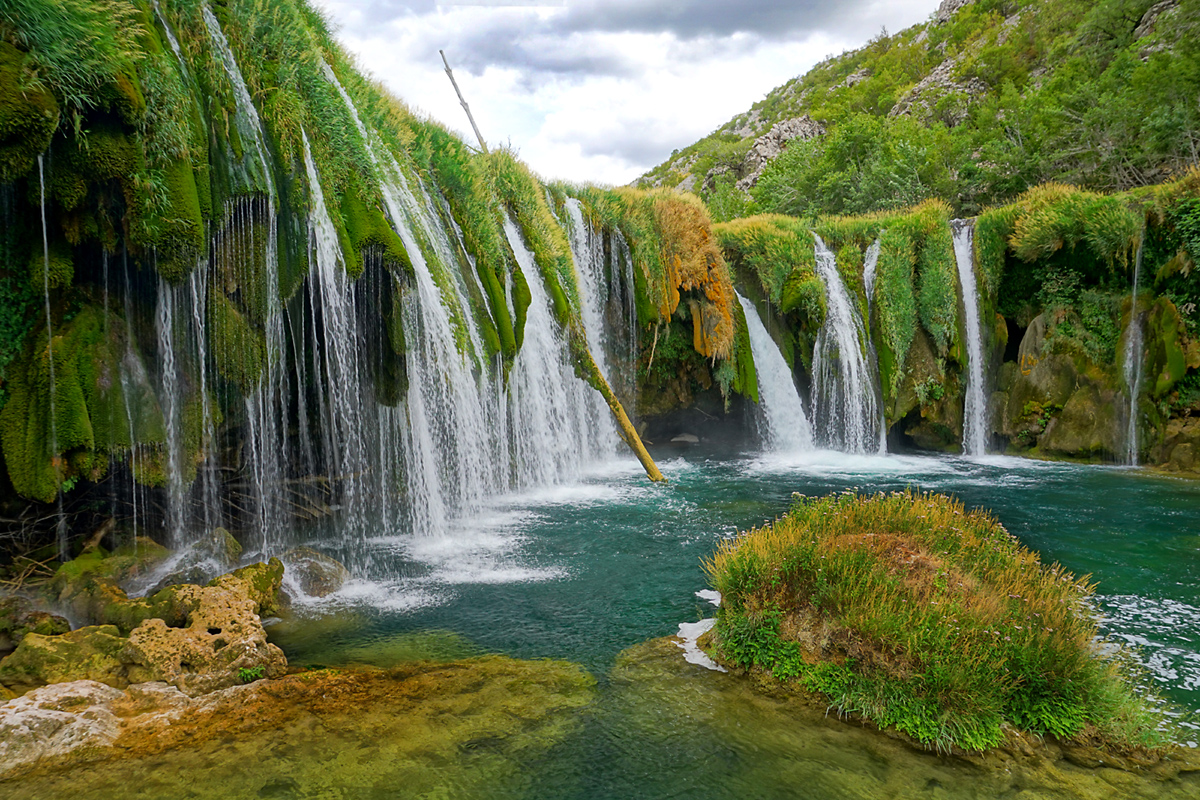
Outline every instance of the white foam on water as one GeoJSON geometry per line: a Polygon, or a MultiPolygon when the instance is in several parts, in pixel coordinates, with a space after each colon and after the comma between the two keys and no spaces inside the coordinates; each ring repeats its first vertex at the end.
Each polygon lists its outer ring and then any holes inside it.
{"type": "Polygon", "coordinates": [[[677,636],[681,641],[676,643],[684,652],[685,661],[717,672],[728,672],[725,668],[713,661],[709,656],[699,649],[697,642],[698,638],[711,629],[717,621],[711,617],[694,623],[679,623],[677,636]]]}
{"type": "Polygon", "coordinates": [[[720,592],[713,590],[702,590],[695,592],[696,596],[707,601],[715,607],[720,607],[722,598],[720,592]]]}
{"type": "Polygon", "coordinates": [[[1093,600],[1101,616],[1101,627],[1108,639],[1128,646],[1139,663],[1157,680],[1170,688],[1188,691],[1200,691],[1200,607],[1170,599],[1156,599],[1133,595],[1097,595],[1093,600]]]}

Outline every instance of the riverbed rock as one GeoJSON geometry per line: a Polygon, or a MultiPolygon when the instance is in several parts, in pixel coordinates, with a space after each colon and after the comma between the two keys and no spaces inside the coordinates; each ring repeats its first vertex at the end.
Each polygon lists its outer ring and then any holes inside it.
{"type": "Polygon", "coordinates": [[[1024,800],[1192,800],[1200,787],[1200,750],[1173,749],[1146,759],[1100,755],[1103,763],[1087,762],[1098,754],[1084,742],[1066,743],[1054,739],[1010,734],[1001,746],[982,754],[942,753],[922,748],[895,731],[881,731],[869,721],[830,712],[827,699],[806,692],[798,683],[786,684],[770,677],[717,672],[687,662],[677,636],[641,642],[618,655],[611,673],[606,708],[621,709],[623,726],[668,738],[680,758],[691,758],[695,768],[682,777],[676,771],[658,783],[655,761],[662,753],[654,748],[623,748],[615,754],[622,772],[644,776],[643,791],[649,796],[835,797],[850,800],[924,800],[931,798],[982,800],[1007,796],[1024,800]]]}
{"type": "Polygon", "coordinates": [[[281,556],[288,575],[304,593],[312,597],[324,597],[341,589],[350,576],[349,570],[338,561],[311,548],[301,546],[288,551],[281,556]]]}
{"type": "Polygon", "coordinates": [[[136,684],[121,692],[89,681],[43,688],[0,707],[0,794],[7,798],[106,798],[124,795],[132,773],[154,786],[159,796],[206,798],[292,796],[321,797],[396,795],[419,797],[513,795],[528,792],[526,766],[579,728],[578,711],[592,701],[595,680],[578,665],[553,660],[521,661],[498,655],[445,663],[417,662],[386,670],[317,670],[225,689],[195,698],[162,683],[136,684]]]}
{"type": "Polygon", "coordinates": [[[77,681],[40,688],[0,706],[0,776],[26,768],[40,761],[48,761],[70,757],[78,762],[86,761],[98,753],[109,751],[121,728],[121,722],[111,709],[111,703],[124,696],[121,691],[96,681],[77,681]]]}

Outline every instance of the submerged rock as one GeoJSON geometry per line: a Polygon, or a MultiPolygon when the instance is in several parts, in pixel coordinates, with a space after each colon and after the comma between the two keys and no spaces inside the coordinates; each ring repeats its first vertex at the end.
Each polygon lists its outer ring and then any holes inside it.
{"type": "Polygon", "coordinates": [[[291,549],[280,557],[286,567],[288,575],[294,580],[302,592],[313,597],[324,597],[341,589],[350,576],[349,570],[338,561],[311,548],[302,546],[291,549]]]}
{"type": "Polygon", "coordinates": [[[580,666],[560,661],[520,661],[499,655],[441,664],[423,662],[386,670],[333,671],[319,670],[222,690],[195,699],[163,684],[138,684],[122,692],[89,681],[42,688],[0,707],[0,794],[10,798],[129,796],[129,775],[134,774],[158,796],[213,798],[269,796],[287,789],[287,796],[458,796],[507,795],[528,789],[526,767],[579,726],[576,711],[592,701],[594,681],[580,666]],[[89,762],[87,770],[70,770],[70,766],[89,762]]]}
{"type": "Polygon", "coordinates": [[[636,736],[646,745],[616,749],[612,771],[639,777],[638,792],[641,796],[701,797],[835,797],[844,800],[926,800],[990,800],[997,797],[1019,797],[1025,800],[1078,800],[1117,797],[1127,800],[1186,800],[1200,792],[1200,751],[1178,749],[1144,762],[1106,760],[1098,764],[1085,745],[1066,746],[1049,736],[1042,740],[1009,732],[1005,743],[984,754],[939,753],[922,748],[893,732],[884,732],[863,719],[833,715],[824,698],[772,681],[713,671],[687,662],[678,637],[650,640],[620,653],[610,676],[612,694],[605,701],[605,724],[621,738],[636,736]],[[685,770],[663,770],[657,761],[665,749],[690,766],[685,770]]]}

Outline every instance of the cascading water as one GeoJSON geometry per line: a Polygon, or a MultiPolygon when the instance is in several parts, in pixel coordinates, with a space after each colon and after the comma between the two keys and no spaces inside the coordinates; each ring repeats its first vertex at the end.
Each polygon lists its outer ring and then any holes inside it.
{"type": "Polygon", "coordinates": [[[282,439],[287,419],[288,378],[283,360],[284,350],[283,312],[279,293],[276,194],[262,123],[228,42],[211,10],[205,5],[203,16],[212,41],[233,87],[237,108],[236,122],[243,142],[252,142],[254,159],[247,157],[244,162],[256,190],[265,190],[266,217],[264,223],[266,230],[262,278],[265,301],[264,326],[266,350],[266,373],[257,390],[245,398],[249,454],[251,463],[247,465],[254,487],[257,521],[262,542],[269,547],[284,528],[286,518],[282,504],[281,488],[288,471],[287,452],[282,439]],[[254,174],[255,160],[261,173],[254,174]]]}
{"type": "Polygon", "coordinates": [[[825,285],[827,304],[826,317],[815,342],[813,361],[813,414],[818,440],[831,448],[856,453],[882,452],[886,446],[881,436],[880,411],[875,375],[869,364],[867,345],[869,339],[861,314],[846,289],[837,268],[835,256],[815,233],[816,271],[825,285]]]}
{"type": "Polygon", "coordinates": [[[761,417],[760,432],[767,448],[774,451],[791,452],[811,450],[813,446],[813,432],[794,382],[792,372],[782,354],[760,319],[754,304],[739,294],[737,298],[744,311],[757,376],[761,417]]]}
{"type": "Polygon", "coordinates": [[[967,349],[967,375],[965,395],[962,450],[967,456],[981,456],[985,454],[988,432],[987,400],[984,377],[984,360],[978,290],[975,272],[973,245],[973,223],[969,220],[953,220],[951,224],[953,235],[953,243],[965,316],[964,321],[967,349]]]}
{"type": "Polygon", "coordinates": [[[167,528],[169,541],[175,546],[184,545],[184,499],[182,414],[179,407],[182,390],[182,383],[176,345],[175,314],[177,289],[160,277],[157,283],[157,300],[156,329],[161,370],[161,390],[160,405],[163,411],[166,440],[166,469],[168,492],[167,528]]]}
{"type": "Polygon", "coordinates": [[[568,232],[579,280],[581,316],[590,349],[598,367],[607,381],[612,379],[608,366],[604,318],[604,310],[607,303],[607,287],[603,238],[584,221],[581,202],[574,198],[567,198],[565,205],[570,223],[568,232]]]}
{"type": "Polygon", "coordinates": [[[540,272],[517,227],[511,219],[505,219],[504,232],[528,283],[531,299],[527,314],[523,346],[515,359],[509,382],[509,405],[513,447],[519,469],[514,483],[521,488],[552,484],[580,475],[584,466],[614,456],[617,437],[606,406],[600,395],[576,376],[565,338],[553,318],[550,300],[543,286],[540,272]]]}
{"type": "Polygon", "coordinates": [[[870,316],[874,301],[874,288],[877,266],[881,250],[881,240],[876,238],[866,251],[864,258],[863,279],[865,292],[868,304],[868,316],[870,316]]]}
{"type": "Polygon", "coordinates": [[[1138,423],[1138,406],[1143,375],[1143,330],[1144,320],[1138,309],[1138,290],[1143,253],[1144,235],[1136,249],[1134,272],[1130,298],[1130,316],[1125,338],[1125,345],[1123,357],[1123,375],[1127,389],[1129,402],[1126,438],[1126,463],[1133,466],[1138,464],[1140,447],[1138,423]]]}
{"type": "MultiPolygon", "coordinates": [[[[43,266],[45,313],[47,333],[48,393],[50,451],[53,463],[58,465],[58,450],[56,400],[56,384],[53,345],[52,311],[50,296],[50,266],[45,197],[45,180],[43,155],[39,154],[37,158],[40,190],[40,208],[43,244],[43,266]]],[[[59,558],[64,561],[69,560],[68,539],[68,529],[62,503],[62,494],[60,490],[56,497],[57,517],[56,528],[59,558]]],[[[61,482],[61,474],[56,474],[57,482],[61,482]]],[[[60,468],[55,466],[56,473],[60,468]]]]}

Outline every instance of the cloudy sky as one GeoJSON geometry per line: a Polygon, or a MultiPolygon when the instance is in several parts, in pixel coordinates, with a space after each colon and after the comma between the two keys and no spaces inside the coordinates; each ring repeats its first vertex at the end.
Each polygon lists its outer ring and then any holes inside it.
{"type": "Polygon", "coordinates": [[[667,158],[672,151],[702,138],[778,86],[828,56],[861,46],[883,28],[893,33],[930,17],[939,0],[516,0],[315,0],[336,26],[338,38],[360,64],[416,110],[428,114],[474,141],[466,118],[442,69],[438,49],[445,52],[489,146],[508,143],[544,178],[623,185],[667,158]]]}

